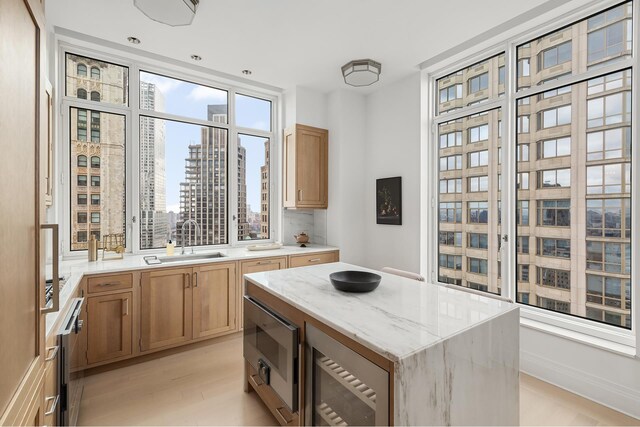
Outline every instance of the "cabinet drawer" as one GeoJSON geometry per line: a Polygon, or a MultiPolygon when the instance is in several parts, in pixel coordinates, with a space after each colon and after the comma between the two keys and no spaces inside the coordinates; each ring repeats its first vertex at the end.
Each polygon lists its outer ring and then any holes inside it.
{"type": "Polygon", "coordinates": [[[281,400],[272,388],[264,383],[259,377],[256,371],[251,366],[247,364],[248,372],[247,378],[252,387],[260,397],[271,412],[282,426],[290,426],[299,425],[299,412],[292,413],[281,400]]]}
{"type": "Polygon", "coordinates": [[[291,268],[335,262],[339,260],[338,259],[337,252],[332,252],[314,253],[303,255],[296,255],[290,257],[289,267],[291,268]]]}
{"type": "Polygon", "coordinates": [[[96,293],[117,290],[124,289],[128,289],[132,287],[132,273],[127,273],[125,274],[120,274],[87,278],[87,285],[88,293],[96,293]]]}

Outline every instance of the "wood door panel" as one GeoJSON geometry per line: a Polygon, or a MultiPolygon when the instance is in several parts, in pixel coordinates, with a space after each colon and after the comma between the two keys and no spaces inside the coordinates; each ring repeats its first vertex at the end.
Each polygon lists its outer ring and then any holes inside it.
{"type": "Polygon", "coordinates": [[[141,306],[141,350],[143,351],[166,346],[190,340],[192,336],[192,313],[191,268],[183,268],[148,272],[142,273],[141,292],[140,302],[141,306]]]}
{"type": "Polygon", "coordinates": [[[321,171],[322,147],[321,135],[317,133],[303,130],[299,130],[297,134],[296,147],[297,168],[296,172],[298,196],[298,204],[322,204],[321,171]]]}
{"type": "Polygon", "coordinates": [[[87,308],[88,316],[87,339],[87,355],[88,363],[91,364],[132,354],[132,292],[121,293],[88,298],[87,308]]]}
{"type": "Polygon", "coordinates": [[[0,311],[2,318],[0,325],[0,335],[4,344],[0,349],[0,364],[2,371],[0,378],[0,422],[5,416],[11,400],[26,380],[28,372],[44,372],[44,368],[33,369],[36,363],[42,364],[40,350],[44,340],[39,331],[40,282],[39,271],[39,221],[40,199],[38,194],[39,156],[39,125],[38,114],[40,73],[39,68],[39,28],[31,13],[29,3],[21,0],[1,0],[0,5],[0,55],[2,59],[2,70],[0,74],[0,91],[3,101],[0,107],[0,139],[2,147],[0,158],[0,197],[3,201],[0,205],[0,238],[3,243],[0,247],[0,257],[2,261],[2,279],[0,283],[0,311]]]}
{"type": "Polygon", "coordinates": [[[194,268],[194,280],[193,284],[194,306],[194,337],[201,337],[214,335],[235,329],[236,321],[235,316],[236,294],[236,267],[234,262],[194,268]]]}

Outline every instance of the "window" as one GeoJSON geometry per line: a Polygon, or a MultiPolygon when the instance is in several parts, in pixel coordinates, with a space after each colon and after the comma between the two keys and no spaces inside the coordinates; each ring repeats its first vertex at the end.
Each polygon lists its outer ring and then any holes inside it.
{"type": "Polygon", "coordinates": [[[587,199],[586,227],[586,235],[590,237],[630,238],[631,223],[630,198],[616,199],[587,199]]]}
{"type": "Polygon", "coordinates": [[[77,223],[78,223],[82,224],[87,223],[87,213],[85,212],[78,212],[77,215],[77,223]]]}
{"type": "Polygon", "coordinates": [[[91,223],[94,224],[99,224],[100,222],[100,213],[98,212],[92,212],[91,215],[91,223]]]}
{"type": "Polygon", "coordinates": [[[236,93],[235,97],[236,111],[236,124],[238,127],[254,129],[262,131],[271,131],[271,114],[272,106],[270,101],[264,99],[236,93]]]}
{"type": "Polygon", "coordinates": [[[469,143],[475,143],[481,141],[488,140],[488,125],[480,125],[482,126],[477,126],[469,128],[468,131],[469,139],[469,143]]]}
{"type": "Polygon", "coordinates": [[[77,76],[82,77],[86,77],[87,75],[87,66],[84,64],[78,64],[77,67],[77,76]]]}
{"type": "MultiPolygon", "coordinates": [[[[91,197],[91,205],[100,205],[100,195],[98,194],[92,194],[91,197]]],[[[86,194],[85,196],[85,205],[86,203],[86,194]]]]}
{"type": "Polygon", "coordinates": [[[77,91],[77,95],[76,93],[77,98],[82,99],[87,99],[87,92],[86,90],[82,88],[78,88],[77,91]]]}
{"type": "Polygon", "coordinates": [[[568,169],[558,169],[538,171],[538,189],[547,188],[557,188],[570,187],[571,170],[567,168],[568,169]]]}
{"type": "Polygon", "coordinates": [[[101,99],[100,94],[100,93],[96,91],[92,91],[91,94],[91,100],[94,101],[100,102],[101,99]]]}
{"type": "Polygon", "coordinates": [[[529,58],[525,58],[518,61],[518,67],[517,65],[518,72],[518,76],[521,77],[529,77],[530,75],[530,62],[529,58]]]}
{"type": "MultiPolygon", "coordinates": [[[[91,78],[94,79],[100,79],[100,74],[101,76],[100,69],[96,67],[92,67],[91,70],[91,78]]],[[[86,71],[85,69],[85,73],[86,75],[86,71]]]]}
{"type": "Polygon", "coordinates": [[[543,297],[538,297],[538,306],[546,309],[563,313],[570,313],[570,302],[560,301],[543,297]]]}
{"type": "Polygon", "coordinates": [[[444,179],[440,181],[440,193],[447,193],[451,194],[456,193],[462,193],[462,179],[444,179]]]}
{"type": "Polygon", "coordinates": [[[65,61],[66,71],[66,83],[65,93],[67,97],[76,97],[80,99],[87,99],[86,80],[83,78],[87,77],[87,67],[85,64],[91,64],[91,78],[100,81],[95,82],[93,80],[90,87],[94,90],[91,93],[91,100],[122,106],[128,106],[128,91],[129,69],[126,67],[94,59],[73,54],[67,52],[65,61]],[[74,74],[72,70],[78,70],[74,74]],[[99,94],[103,95],[102,100],[99,94]]]}
{"type": "Polygon", "coordinates": [[[529,225],[529,200],[520,200],[517,202],[516,217],[516,221],[517,225],[521,226],[525,226],[529,225]]]}
{"type": "Polygon", "coordinates": [[[462,155],[454,155],[450,156],[440,157],[440,171],[453,170],[458,170],[462,169],[462,155]]]}
{"type": "Polygon", "coordinates": [[[484,292],[488,292],[488,286],[486,285],[474,282],[467,282],[467,286],[472,289],[478,290],[484,292]]]}
{"type": "Polygon", "coordinates": [[[462,202],[454,202],[452,203],[440,203],[439,212],[439,218],[440,222],[458,223],[462,222],[462,202]]]}
{"type": "Polygon", "coordinates": [[[516,123],[517,129],[517,133],[529,133],[529,115],[522,115],[517,118],[517,125],[516,123]]]}
{"type": "Polygon", "coordinates": [[[473,167],[486,166],[488,165],[488,150],[479,151],[468,153],[468,167],[473,168],[473,167]]]}
{"type": "Polygon", "coordinates": [[[96,156],[92,156],[91,159],[91,167],[94,168],[100,168],[100,163],[101,165],[100,158],[101,157],[96,156]]]}
{"type": "Polygon", "coordinates": [[[488,239],[487,234],[469,233],[468,236],[468,247],[472,248],[483,249],[488,249],[488,239]]]}
{"type": "Polygon", "coordinates": [[[571,155],[571,139],[572,138],[568,137],[561,138],[548,140],[538,142],[538,159],[542,159],[559,157],[571,155]]]}
{"type": "Polygon", "coordinates": [[[629,123],[631,119],[631,101],[630,92],[620,92],[609,95],[587,100],[587,127],[591,128],[624,123],[629,123]]]}
{"type": "Polygon", "coordinates": [[[517,147],[516,156],[516,160],[519,162],[528,162],[529,160],[529,145],[527,144],[519,144],[517,147]]]}
{"type": "Polygon", "coordinates": [[[440,148],[448,148],[458,146],[462,146],[462,132],[458,131],[456,132],[452,132],[440,135],[440,148]]]}
{"type": "Polygon", "coordinates": [[[468,202],[468,221],[471,223],[488,223],[488,202],[468,202]]]}
{"type": "Polygon", "coordinates": [[[598,241],[587,241],[586,254],[587,263],[586,266],[587,270],[600,271],[625,274],[630,273],[630,245],[621,243],[598,241]]]}
{"type": "Polygon", "coordinates": [[[524,264],[520,264],[518,265],[517,274],[517,281],[522,282],[528,282],[529,280],[529,265],[524,264]]]}
{"type": "Polygon", "coordinates": [[[504,85],[505,81],[505,68],[504,66],[500,66],[498,69],[498,82],[500,85],[504,85]]]}
{"type": "Polygon", "coordinates": [[[542,129],[569,124],[571,123],[571,105],[567,105],[561,107],[549,109],[538,113],[538,128],[542,129]]]}
{"type": "Polygon", "coordinates": [[[243,134],[239,134],[238,139],[238,236],[238,241],[247,240],[266,239],[270,238],[269,231],[270,179],[269,158],[270,142],[268,138],[243,134]],[[260,207],[260,212],[253,212],[252,207],[260,207]]]}
{"type": "Polygon", "coordinates": [[[76,234],[76,243],[86,243],[87,241],[87,232],[85,231],[78,231],[76,234]]]}
{"type": "Polygon", "coordinates": [[[570,245],[570,239],[541,238],[537,238],[537,254],[541,256],[555,257],[562,258],[570,258],[571,254],[570,245]]]}
{"type": "Polygon", "coordinates": [[[572,50],[572,46],[571,41],[557,45],[542,52],[542,68],[546,69],[566,62],[571,61],[572,50]]]}
{"type": "Polygon", "coordinates": [[[87,156],[83,155],[79,155],[77,158],[77,166],[80,167],[87,167],[87,156]]]}
{"type": "Polygon", "coordinates": [[[555,269],[554,268],[538,267],[537,270],[537,281],[536,283],[542,286],[564,289],[570,289],[571,283],[570,284],[571,273],[570,271],[555,269]]]}
{"type": "Polygon", "coordinates": [[[479,75],[474,77],[473,77],[468,80],[468,93],[471,94],[484,90],[488,88],[488,73],[483,73],[479,75]]]}
{"type": "Polygon", "coordinates": [[[481,176],[477,177],[469,177],[469,192],[481,192],[488,191],[488,176],[481,176]]]}
{"type": "Polygon", "coordinates": [[[100,176],[91,176],[91,186],[94,187],[100,187],[100,176]]]}
{"type": "MultiPolygon", "coordinates": [[[[77,204],[80,205],[87,205],[87,194],[77,194],[77,204]]],[[[86,183],[85,184],[86,186],[86,183]]]]}
{"type": "Polygon", "coordinates": [[[439,263],[440,267],[445,268],[456,270],[461,270],[462,266],[462,257],[460,256],[453,255],[441,254],[439,258],[439,263]]]}
{"type": "Polygon", "coordinates": [[[456,84],[440,90],[440,103],[443,103],[462,98],[462,84],[456,84]]]}
{"type": "Polygon", "coordinates": [[[486,275],[487,273],[487,260],[483,259],[473,258],[468,258],[469,270],[469,272],[473,273],[486,275]]]}
{"type": "Polygon", "coordinates": [[[462,232],[452,232],[440,231],[439,236],[439,243],[442,245],[461,247],[462,243],[462,232]]]}
{"type": "Polygon", "coordinates": [[[77,185],[80,186],[87,186],[87,175],[77,175],[77,185]]]}
{"type": "Polygon", "coordinates": [[[569,93],[571,93],[571,87],[569,86],[566,86],[547,91],[543,93],[539,96],[539,100],[541,100],[555,97],[561,95],[569,93]]]}
{"type": "Polygon", "coordinates": [[[537,221],[539,226],[570,227],[570,199],[565,199],[561,200],[537,200],[538,212],[538,217],[537,221]]]}
{"type": "Polygon", "coordinates": [[[518,236],[517,239],[516,243],[517,253],[526,254],[530,253],[529,252],[529,236],[518,236]]]}
{"type": "Polygon", "coordinates": [[[609,276],[603,276],[592,274],[587,274],[587,302],[621,309],[630,309],[630,281],[625,279],[609,276]]]}
{"type": "Polygon", "coordinates": [[[631,147],[631,127],[623,127],[595,132],[591,132],[587,134],[587,161],[623,158],[629,158],[631,147]]]}
{"type": "Polygon", "coordinates": [[[528,190],[529,188],[529,173],[527,172],[522,172],[517,174],[516,181],[516,188],[520,190],[528,190]]]}
{"type": "Polygon", "coordinates": [[[591,166],[587,166],[587,194],[626,194],[630,193],[631,163],[614,163],[610,164],[591,166]]]}

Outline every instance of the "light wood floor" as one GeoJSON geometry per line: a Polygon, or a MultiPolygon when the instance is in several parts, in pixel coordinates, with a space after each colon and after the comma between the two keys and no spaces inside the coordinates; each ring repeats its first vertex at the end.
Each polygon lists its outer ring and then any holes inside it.
{"type": "MultiPolygon", "coordinates": [[[[85,386],[79,421],[79,425],[275,425],[276,421],[254,393],[243,393],[242,339],[240,335],[235,335],[227,339],[156,359],[89,376],[85,380],[85,386]]],[[[524,374],[521,377],[521,425],[640,425],[640,421],[629,417],[524,374]]]]}

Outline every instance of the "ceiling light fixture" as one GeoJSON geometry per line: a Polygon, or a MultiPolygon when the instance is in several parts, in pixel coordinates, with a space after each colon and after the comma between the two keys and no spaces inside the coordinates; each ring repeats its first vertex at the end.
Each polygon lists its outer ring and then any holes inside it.
{"type": "Polygon", "coordinates": [[[368,86],[373,84],[378,81],[381,73],[381,63],[368,59],[363,59],[359,60],[354,60],[342,66],[342,73],[346,84],[357,87],[368,86]]]}
{"type": "Polygon", "coordinates": [[[134,5],[148,17],[153,20],[171,26],[183,26],[191,24],[195,15],[199,4],[199,0],[133,0],[134,5]]]}
{"type": "Polygon", "coordinates": [[[133,44],[137,44],[136,45],[141,43],[140,39],[139,39],[135,37],[131,36],[127,38],[128,41],[133,44]]]}
{"type": "Polygon", "coordinates": [[[252,73],[252,71],[247,69],[243,69],[245,70],[242,70],[242,73],[245,75],[251,75],[252,73]]]}
{"type": "Polygon", "coordinates": [[[195,61],[201,61],[202,59],[202,57],[198,55],[193,54],[192,56],[191,54],[191,59],[195,61]]]}

